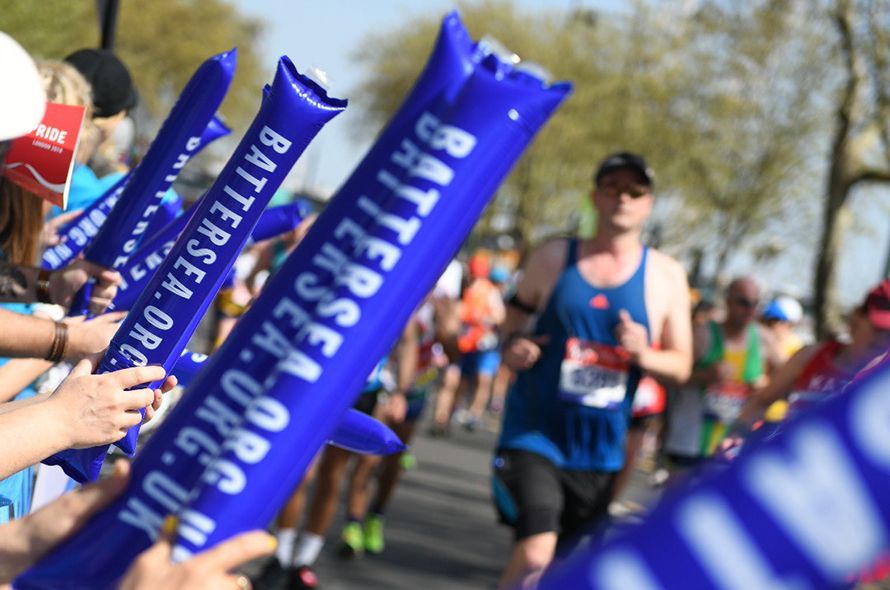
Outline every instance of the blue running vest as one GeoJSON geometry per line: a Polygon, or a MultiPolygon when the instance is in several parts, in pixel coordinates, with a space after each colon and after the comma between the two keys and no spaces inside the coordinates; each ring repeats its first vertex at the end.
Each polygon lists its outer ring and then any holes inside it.
{"type": "Polygon", "coordinates": [[[582,277],[577,266],[577,240],[569,240],[565,267],[534,330],[536,336],[549,335],[549,343],[543,346],[540,359],[531,369],[519,373],[507,400],[499,448],[528,451],[545,457],[560,469],[575,470],[619,471],[623,467],[625,441],[633,397],[642,372],[637,366],[631,366],[627,377],[627,390],[623,401],[613,409],[590,407],[561,399],[559,394],[560,372],[568,338],[573,337],[610,346],[618,346],[613,331],[619,320],[619,311],[625,308],[635,322],[642,324],[651,334],[645,303],[644,281],[648,250],[644,247],[639,266],[629,280],[615,288],[597,288],[582,277]]]}

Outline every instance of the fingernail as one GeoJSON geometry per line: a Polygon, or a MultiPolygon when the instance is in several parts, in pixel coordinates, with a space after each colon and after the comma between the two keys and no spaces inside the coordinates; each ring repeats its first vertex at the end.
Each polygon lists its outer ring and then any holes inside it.
{"type": "Polygon", "coordinates": [[[162,525],[162,532],[165,536],[172,537],[175,535],[178,525],[178,521],[177,517],[171,514],[166,517],[162,525]]]}

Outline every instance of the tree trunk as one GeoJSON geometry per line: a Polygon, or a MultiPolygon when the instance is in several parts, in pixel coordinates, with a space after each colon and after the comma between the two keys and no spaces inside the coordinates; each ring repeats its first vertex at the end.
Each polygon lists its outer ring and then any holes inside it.
{"type": "Polygon", "coordinates": [[[823,338],[840,328],[840,317],[837,299],[836,266],[843,234],[843,213],[852,186],[843,179],[841,154],[834,154],[829,177],[827,198],[825,202],[825,207],[813,288],[816,317],[815,329],[818,338],[823,338]]]}
{"type": "Polygon", "coordinates": [[[835,267],[838,256],[842,234],[841,214],[852,186],[847,167],[849,163],[847,159],[852,123],[856,109],[856,101],[862,79],[861,68],[856,55],[854,43],[854,3],[850,0],[838,0],[834,17],[840,40],[840,50],[847,76],[835,116],[835,129],[831,148],[829,173],[826,190],[822,229],[813,287],[814,302],[816,314],[815,323],[816,336],[822,339],[833,329],[838,327],[837,292],[834,279],[836,274],[835,267]]]}

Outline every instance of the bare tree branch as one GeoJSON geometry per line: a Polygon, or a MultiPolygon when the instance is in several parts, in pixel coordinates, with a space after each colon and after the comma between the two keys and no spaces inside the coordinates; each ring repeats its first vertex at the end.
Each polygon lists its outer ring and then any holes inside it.
{"type": "Polygon", "coordinates": [[[864,182],[890,182],[890,170],[886,169],[866,169],[859,174],[856,178],[852,180],[853,183],[864,182]]]}
{"type": "Polygon", "coordinates": [[[884,161],[890,161],[890,111],[890,81],[888,77],[890,73],[890,56],[888,56],[888,39],[884,38],[880,25],[880,9],[876,6],[883,3],[878,0],[870,0],[867,20],[869,28],[871,61],[873,66],[872,73],[875,83],[875,91],[877,102],[877,123],[880,130],[884,151],[884,161]]]}

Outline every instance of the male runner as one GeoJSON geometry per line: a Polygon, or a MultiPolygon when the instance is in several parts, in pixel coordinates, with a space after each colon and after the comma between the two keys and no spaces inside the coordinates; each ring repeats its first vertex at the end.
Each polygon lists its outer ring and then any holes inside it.
{"type": "Polygon", "coordinates": [[[675,260],[642,244],[640,235],[653,207],[653,175],[641,156],[619,152],[606,158],[595,172],[592,199],[598,211],[597,232],[594,238],[581,240],[556,240],[546,243],[531,255],[509,306],[505,326],[504,361],[519,374],[507,401],[495,465],[494,491],[496,503],[503,520],[515,528],[515,544],[500,584],[505,589],[538,576],[556,555],[558,541],[571,541],[605,516],[615,475],[622,467],[630,407],[639,380],[645,372],[664,381],[684,382],[691,370],[691,333],[688,286],[684,270],[675,260]],[[533,331],[527,333],[529,318],[538,315],[533,331]]]}
{"type": "Polygon", "coordinates": [[[729,284],[726,294],[726,317],[722,323],[712,322],[699,327],[694,334],[695,366],[689,383],[679,389],[671,400],[673,404],[665,446],[669,462],[676,473],[681,473],[715,453],[746,402],[755,390],[766,385],[769,374],[782,364],[770,333],[755,321],[761,292],[755,281],[747,277],[738,277],[729,284]]]}

